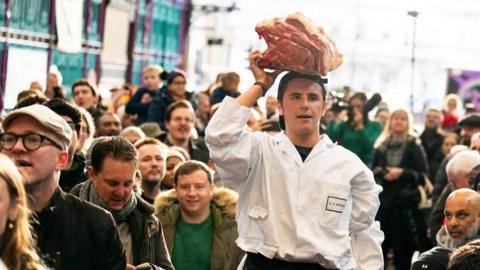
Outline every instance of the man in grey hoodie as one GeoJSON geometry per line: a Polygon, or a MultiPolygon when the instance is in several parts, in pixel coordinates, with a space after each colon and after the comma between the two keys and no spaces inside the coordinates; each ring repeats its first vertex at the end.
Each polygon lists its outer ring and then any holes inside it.
{"type": "Polygon", "coordinates": [[[449,254],[461,246],[475,239],[479,238],[478,230],[480,229],[480,194],[470,189],[462,188],[451,193],[447,199],[444,209],[446,226],[441,229],[437,234],[437,246],[419,256],[418,260],[412,264],[411,270],[424,270],[433,269],[438,270],[447,269],[449,254]]]}

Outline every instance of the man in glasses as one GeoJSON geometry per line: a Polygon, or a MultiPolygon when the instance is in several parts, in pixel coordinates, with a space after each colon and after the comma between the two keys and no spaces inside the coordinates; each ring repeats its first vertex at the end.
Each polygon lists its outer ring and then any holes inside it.
{"type": "Polygon", "coordinates": [[[81,115],[79,110],[73,105],[62,99],[53,99],[43,104],[55,112],[65,120],[72,130],[71,143],[68,149],[69,160],[68,165],[61,173],[59,183],[63,191],[68,192],[76,185],[88,179],[88,176],[86,172],[86,162],[85,158],[75,152],[79,144],[79,138],[81,131],[81,115]]]}
{"type": "Polygon", "coordinates": [[[99,208],[63,192],[58,186],[60,171],[68,166],[68,154],[67,150],[71,142],[72,131],[66,121],[46,106],[36,104],[15,110],[8,115],[2,123],[4,131],[0,136],[0,150],[16,162],[25,178],[24,182],[29,199],[29,207],[37,216],[38,223],[33,226],[38,240],[38,247],[49,267],[60,269],[126,269],[126,258],[112,216],[99,208]]]}

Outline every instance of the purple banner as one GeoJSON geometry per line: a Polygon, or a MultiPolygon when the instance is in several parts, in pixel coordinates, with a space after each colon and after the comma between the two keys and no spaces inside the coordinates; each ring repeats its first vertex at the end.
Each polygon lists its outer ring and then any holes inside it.
{"type": "Polygon", "coordinates": [[[452,93],[458,94],[463,101],[465,105],[470,104],[475,108],[475,111],[480,112],[480,71],[466,70],[452,69],[448,69],[448,81],[447,94],[452,93]]]}

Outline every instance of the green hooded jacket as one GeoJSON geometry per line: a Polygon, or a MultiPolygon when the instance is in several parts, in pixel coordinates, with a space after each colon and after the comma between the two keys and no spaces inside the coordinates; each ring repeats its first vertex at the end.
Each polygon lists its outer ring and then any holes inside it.
{"type": "MultiPolygon", "coordinates": [[[[211,269],[220,270],[227,270],[236,269],[245,253],[236,245],[235,241],[238,237],[237,224],[235,217],[235,211],[238,195],[232,190],[225,188],[217,188],[210,203],[210,207],[213,218],[213,224],[214,228],[211,255],[211,269]]],[[[180,215],[180,205],[176,198],[176,193],[174,189],[161,193],[157,198],[155,202],[155,214],[162,223],[165,239],[168,251],[172,254],[175,235],[176,225],[180,215]]]]}

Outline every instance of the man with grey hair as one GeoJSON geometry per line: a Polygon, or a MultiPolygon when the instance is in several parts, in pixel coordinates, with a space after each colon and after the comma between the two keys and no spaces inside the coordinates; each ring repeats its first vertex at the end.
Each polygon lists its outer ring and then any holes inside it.
{"type": "Polygon", "coordinates": [[[119,136],[125,138],[131,142],[133,144],[139,140],[140,140],[146,137],[145,133],[138,127],[136,126],[129,126],[122,130],[119,134],[119,136]]]}
{"type": "Polygon", "coordinates": [[[445,208],[445,202],[450,193],[461,188],[469,188],[470,186],[469,179],[475,176],[471,175],[474,168],[480,164],[480,152],[466,150],[457,153],[450,159],[446,166],[446,171],[449,183],[443,190],[434,207],[430,219],[430,228],[432,237],[438,232],[444,219],[443,209],[445,208]]]}
{"type": "Polygon", "coordinates": [[[53,111],[45,106],[37,104],[15,110],[8,115],[2,123],[5,133],[0,134],[0,145],[2,152],[16,162],[24,178],[24,183],[29,199],[29,209],[36,214],[38,221],[33,227],[37,236],[38,246],[48,266],[57,270],[104,269],[124,270],[126,265],[125,255],[112,216],[105,211],[93,205],[64,192],[59,187],[60,172],[68,166],[68,154],[67,150],[71,142],[72,131],[67,122],[53,111]]]}
{"type": "Polygon", "coordinates": [[[418,270],[433,269],[438,270],[447,269],[449,254],[461,246],[475,239],[479,238],[478,231],[480,228],[480,194],[468,188],[463,188],[455,191],[450,194],[447,199],[444,212],[445,216],[446,226],[441,229],[436,235],[438,245],[432,249],[420,255],[419,259],[412,264],[411,270],[418,270]]]}

